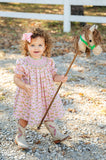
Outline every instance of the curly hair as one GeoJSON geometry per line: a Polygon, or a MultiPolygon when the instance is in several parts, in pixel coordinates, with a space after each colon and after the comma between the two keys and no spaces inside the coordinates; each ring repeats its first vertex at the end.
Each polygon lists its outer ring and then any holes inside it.
{"type": "MultiPolygon", "coordinates": [[[[27,33],[31,32],[32,34],[31,39],[33,39],[39,37],[44,38],[45,42],[45,44],[46,48],[44,54],[43,52],[43,56],[50,57],[51,55],[52,41],[52,39],[49,33],[41,28],[39,27],[40,28],[32,27],[30,28],[29,29],[27,33]]],[[[23,41],[21,42],[22,54],[25,56],[29,56],[28,48],[28,44],[31,44],[26,40],[27,41],[23,41]]]]}

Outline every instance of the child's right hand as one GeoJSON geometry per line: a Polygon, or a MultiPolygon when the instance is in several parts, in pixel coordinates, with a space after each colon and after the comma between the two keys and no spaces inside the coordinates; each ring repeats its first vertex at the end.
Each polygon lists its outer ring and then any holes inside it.
{"type": "Polygon", "coordinates": [[[32,94],[32,90],[31,92],[32,88],[31,90],[31,85],[25,84],[24,89],[28,94],[30,97],[32,94]]]}
{"type": "Polygon", "coordinates": [[[15,74],[14,77],[14,81],[16,85],[20,88],[25,90],[28,94],[29,96],[33,95],[31,93],[32,88],[31,85],[25,83],[21,80],[22,76],[22,75],[15,74]]]}

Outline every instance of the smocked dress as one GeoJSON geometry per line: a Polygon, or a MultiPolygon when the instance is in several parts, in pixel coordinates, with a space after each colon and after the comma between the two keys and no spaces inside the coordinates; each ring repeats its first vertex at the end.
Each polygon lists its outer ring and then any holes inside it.
{"type": "MultiPolygon", "coordinates": [[[[21,119],[27,120],[29,125],[33,126],[34,125],[39,125],[40,122],[50,103],[56,91],[52,76],[54,71],[55,72],[58,70],[55,68],[55,64],[54,61],[50,58],[42,56],[42,58],[37,60],[36,60],[29,56],[26,57],[22,58],[21,58],[17,60],[16,65],[15,74],[21,74],[22,76],[22,81],[26,83],[31,85],[31,90],[32,94],[30,97],[25,90],[18,87],[17,88],[16,93],[14,107],[13,105],[14,111],[14,116],[18,119],[23,118],[21,119]]],[[[45,119],[46,120],[53,120],[62,118],[64,114],[64,111],[62,103],[60,98],[59,95],[57,95],[45,119]]]]}

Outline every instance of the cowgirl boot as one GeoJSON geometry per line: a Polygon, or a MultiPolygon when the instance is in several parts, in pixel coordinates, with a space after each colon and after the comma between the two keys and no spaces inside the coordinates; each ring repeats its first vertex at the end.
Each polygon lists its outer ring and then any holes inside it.
{"type": "Polygon", "coordinates": [[[46,127],[52,136],[53,138],[54,143],[59,143],[64,140],[65,140],[70,136],[68,135],[63,135],[60,131],[58,126],[52,121],[45,121],[44,123],[46,127]]]}
{"type": "Polygon", "coordinates": [[[18,129],[17,134],[15,138],[15,142],[19,147],[20,148],[24,149],[28,149],[29,147],[25,139],[25,128],[23,128],[19,123],[18,125],[18,129]]]}

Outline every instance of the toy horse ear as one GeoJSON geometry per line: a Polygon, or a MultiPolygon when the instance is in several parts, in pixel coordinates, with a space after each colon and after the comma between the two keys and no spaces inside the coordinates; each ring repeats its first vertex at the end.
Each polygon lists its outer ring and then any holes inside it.
{"type": "Polygon", "coordinates": [[[89,30],[92,32],[99,27],[96,25],[92,25],[94,26],[91,26],[89,30]]]}
{"type": "Polygon", "coordinates": [[[99,31],[95,29],[93,32],[93,38],[95,45],[97,45],[101,44],[102,39],[99,31]]]}
{"type": "Polygon", "coordinates": [[[98,25],[95,25],[95,29],[98,29],[98,25]]]}

